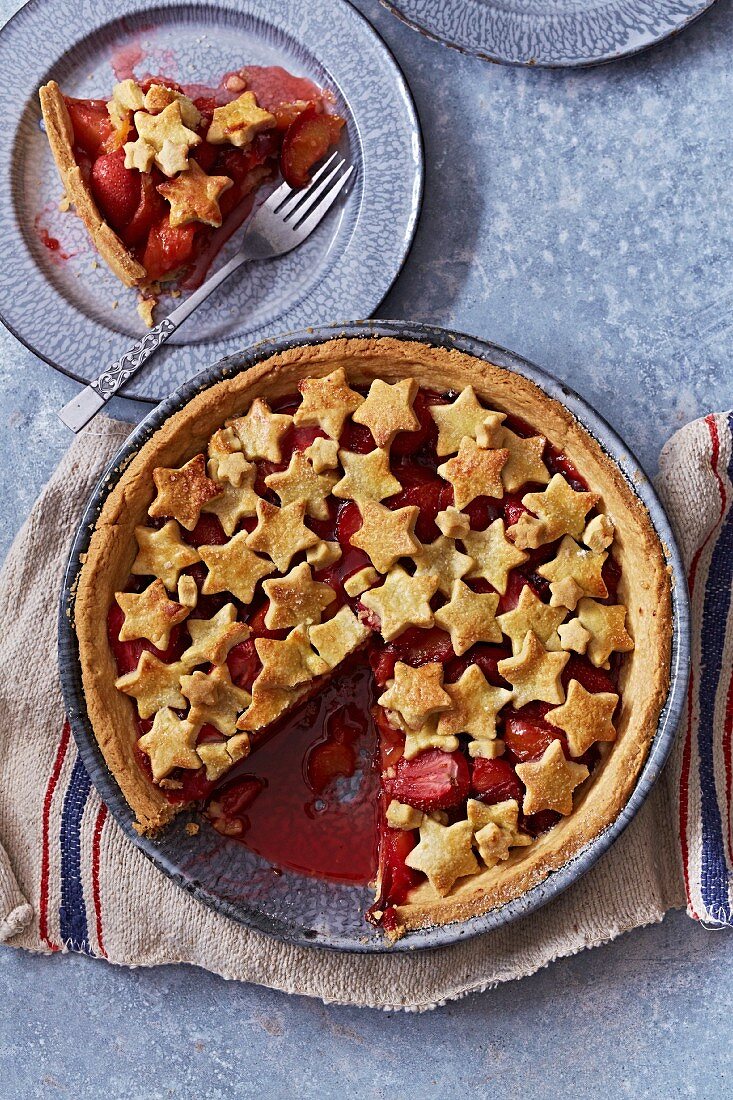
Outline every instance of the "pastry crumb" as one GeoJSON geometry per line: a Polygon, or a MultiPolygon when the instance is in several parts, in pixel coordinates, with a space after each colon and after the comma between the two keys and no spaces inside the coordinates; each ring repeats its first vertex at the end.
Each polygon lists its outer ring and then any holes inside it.
{"type": "Polygon", "coordinates": [[[137,310],[140,317],[148,328],[153,327],[153,314],[157,299],[153,297],[149,298],[141,297],[138,301],[137,310]]]}
{"type": "Polygon", "coordinates": [[[119,301],[116,299],[112,301],[111,306],[112,309],[115,310],[117,309],[119,305],[119,301]]]}
{"type": "Polygon", "coordinates": [[[94,270],[98,269],[99,265],[96,259],[91,260],[91,266],[92,270],[94,270]]]}
{"type": "Polygon", "coordinates": [[[200,826],[194,822],[190,822],[185,825],[185,830],[188,835],[193,836],[198,834],[200,830],[200,826]]]}
{"type": "Polygon", "coordinates": [[[58,204],[58,211],[63,213],[69,211],[71,203],[67,195],[64,195],[61,199],[58,204]]]}

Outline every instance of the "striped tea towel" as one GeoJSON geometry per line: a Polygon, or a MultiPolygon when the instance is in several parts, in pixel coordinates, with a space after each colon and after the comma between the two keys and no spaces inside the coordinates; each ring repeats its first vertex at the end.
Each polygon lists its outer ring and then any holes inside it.
{"type": "Polygon", "coordinates": [[[156,870],[122,834],[91,787],[63,718],[56,664],[55,607],[68,546],[83,503],[130,427],[101,418],[74,441],[13,545],[0,580],[0,792],[0,941],[34,951],[81,950],[119,964],[144,965],[185,961],[234,978],[337,1002],[388,1008],[424,1009],[470,992],[530,974],[552,960],[607,941],[632,928],[660,920],[669,908],[685,904],[685,882],[691,915],[717,924],[730,922],[730,759],[731,571],[729,503],[731,496],[731,421],[721,414],[687,426],[669,442],[662,457],[661,489],[692,574],[695,672],[690,708],[671,765],[627,830],[587,876],[551,904],[511,925],[439,951],[374,957],[292,947],[239,925],[207,909],[156,870]]]}

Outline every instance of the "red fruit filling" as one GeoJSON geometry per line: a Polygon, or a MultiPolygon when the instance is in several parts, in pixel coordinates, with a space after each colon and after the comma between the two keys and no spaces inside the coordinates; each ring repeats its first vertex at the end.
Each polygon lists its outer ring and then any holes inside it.
{"type": "Polygon", "coordinates": [[[395,799],[428,813],[455,807],[465,800],[468,794],[470,778],[468,764],[461,752],[447,753],[437,749],[429,749],[410,760],[401,759],[397,766],[395,779],[388,781],[387,788],[395,799]]]}

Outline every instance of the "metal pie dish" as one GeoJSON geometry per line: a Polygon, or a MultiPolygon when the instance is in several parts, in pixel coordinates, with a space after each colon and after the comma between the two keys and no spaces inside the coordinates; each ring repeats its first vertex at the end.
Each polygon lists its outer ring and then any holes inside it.
{"type": "Polygon", "coordinates": [[[670,752],[683,707],[689,670],[689,609],[683,564],[669,522],[649,480],[640,474],[640,465],[616,432],[575,392],[521,357],[488,342],[427,325],[401,321],[372,321],[323,326],[270,339],[218,362],[179,388],[136,427],[112,460],[87,503],[70,552],[59,607],[59,663],[65,706],[80,755],[93,783],[125,835],[168,877],[217,912],[289,943],[365,953],[414,950],[444,946],[496,929],[545,905],[587,872],[625,829],[647,797],[670,752]],[[597,442],[646,509],[661,544],[672,582],[672,632],[669,688],[647,756],[631,792],[616,818],[564,865],[515,899],[462,922],[415,930],[393,944],[364,921],[364,913],[374,897],[370,888],[336,883],[284,870],[273,876],[269,863],[240,843],[221,835],[204,821],[199,836],[189,836],[185,828],[195,815],[185,811],[155,836],[141,836],[133,829],[134,815],[103,758],[87,713],[77,639],[73,628],[75,596],[81,565],[102,506],[131,459],[162,425],[200,392],[271,357],[294,347],[319,344],[341,338],[389,337],[460,351],[530,380],[549,397],[561,403],[597,442]]]}

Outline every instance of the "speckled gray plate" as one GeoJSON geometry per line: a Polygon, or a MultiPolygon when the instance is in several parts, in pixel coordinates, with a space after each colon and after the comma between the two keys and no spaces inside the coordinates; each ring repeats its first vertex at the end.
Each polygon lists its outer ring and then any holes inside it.
{"type": "Polygon", "coordinates": [[[381,0],[384,6],[413,28],[430,37],[461,50],[498,63],[544,67],[584,66],[608,62],[640,51],[683,29],[713,4],[716,0],[381,0]]]}
{"type": "MultiPolygon", "coordinates": [[[[111,60],[120,75],[164,74],[188,82],[216,83],[225,72],[249,64],[280,65],[335,92],[337,108],[348,120],[339,148],[358,170],[352,192],[299,249],[277,260],[254,264],[228,281],[126,387],[125,395],[158,401],[214,360],[271,333],[338,317],[369,316],[384,297],[401,268],[413,238],[422,198],[423,164],[419,125],[407,84],[388,49],[366,21],[346,0],[212,0],[203,4],[165,0],[30,0],[0,33],[0,112],[3,118],[0,187],[13,198],[3,226],[5,248],[0,273],[0,316],[15,335],[50,364],[84,382],[92,379],[145,331],[136,309],[136,293],[123,287],[96,256],[79,219],[57,209],[62,190],[40,122],[37,88],[53,76],[70,95],[107,97],[115,80],[111,60]],[[44,234],[61,243],[55,252],[44,246],[44,234]]],[[[214,264],[222,263],[237,247],[237,233],[214,264]]]]}
{"type": "Polygon", "coordinates": [[[626,445],[584,400],[560,382],[511,352],[471,337],[420,324],[395,320],[325,326],[264,341],[205,370],[161,404],[133,431],[108,468],[85,509],[68,562],[59,611],[59,661],[66,709],[82,760],[94,784],[126,835],[167,875],[206,904],[238,921],[296,944],[310,944],[360,952],[403,951],[447,945],[497,927],[533,911],[555,897],[588,870],[620,834],[645,800],[669,753],[684,702],[689,664],[689,613],[684,569],[668,522],[653,489],[626,445]],[[200,834],[192,839],[184,830],[190,815],[182,814],[158,837],[140,837],[132,827],[133,816],[100,753],[86,712],[75,633],[70,625],[81,558],[88,548],[90,534],[104,501],[129,459],[168,418],[200,391],[286,348],[349,336],[383,336],[387,335],[458,349],[531,379],[552,397],[564,403],[617,463],[631,488],[646,505],[665,551],[673,580],[673,637],[671,686],[648,758],[628,802],[615,822],[565,866],[523,896],[484,915],[462,923],[411,933],[393,947],[364,921],[364,912],[372,900],[370,890],[321,881],[286,870],[276,877],[268,863],[236,841],[221,836],[204,821],[200,834]]]}

